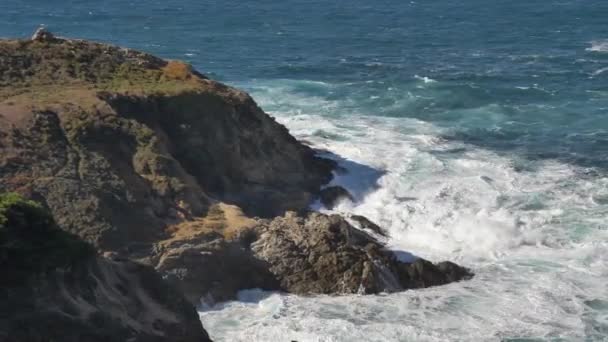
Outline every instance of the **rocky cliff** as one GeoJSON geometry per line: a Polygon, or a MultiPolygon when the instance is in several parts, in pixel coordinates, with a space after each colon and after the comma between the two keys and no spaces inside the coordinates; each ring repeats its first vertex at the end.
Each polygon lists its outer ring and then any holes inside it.
{"type": "Polygon", "coordinates": [[[40,205],[23,199],[15,194],[0,194],[0,267],[4,275],[0,278],[0,341],[198,341],[211,341],[201,325],[197,313],[181,294],[164,282],[151,268],[125,260],[114,260],[96,255],[92,246],[72,235],[57,228],[51,216],[40,205]]]}
{"type": "Polygon", "coordinates": [[[472,274],[467,269],[451,263],[434,264],[421,259],[413,263],[403,263],[371,236],[349,224],[345,218],[307,212],[308,204],[319,197],[329,207],[339,197],[351,196],[344,189],[332,187],[322,192],[321,187],[331,180],[334,162],[317,157],[313,150],[294,139],[284,127],[262,111],[246,93],[208,79],[184,63],[164,60],[141,52],[93,42],[56,38],[46,32],[28,40],[0,41],[0,191],[15,191],[40,202],[53,213],[60,228],[90,242],[99,252],[112,252],[113,260],[98,260],[80,268],[82,277],[88,274],[100,281],[98,288],[108,287],[101,276],[111,270],[118,274],[134,265],[116,261],[128,259],[152,266],[194,304],[230,299],[241,289],[258,288],[305,294],[377,293],[438,285],[469,278],[472,274]]]}
{"type": "Polygon", "coordinates": [[[286,129],[263,112],[247,94],[205,78],[181,62],[168,62],[143,53],[101,44],[72,40],[47,39],[40,41],[4,41],[0,43],[0,189],[14,189],[44,200],[62,227],[83,237],[102,249],[114,250],[134,248],[138,244],[161,239],[166,236],[165,227],[169,224],[204,215],[215,199],[237,204],[250,215],[269,216],[306,208],[320,186],[331,178],[331,163],[315,157],[313,151],[295,140],[286,129]]]}

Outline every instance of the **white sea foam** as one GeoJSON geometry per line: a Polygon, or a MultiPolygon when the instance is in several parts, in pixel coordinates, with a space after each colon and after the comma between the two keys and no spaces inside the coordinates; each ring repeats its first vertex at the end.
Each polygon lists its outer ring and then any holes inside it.
{"type": "Polygon", "coordinates": [[[437,81],[428,77],[424,76],[423,77],[416,75],[413,77],[418,80],[422,81],[426,84],[431,83],[436,83],[437,81]]]}
{"type": "Polygon", "coordinates": [[[390,233],[389,246],[436,261],[450,259],[470,267],[477,273],[473,280],[435,288],[379,296],[301,297],[252,291],[244,292],[239,301],[222,304],[212,310],[201,312],[202,321],[217,341],[464,341],[493,341],[516,337],[575,340],[601,340],[608,330],[608,236],[605,224],[608,207],[605,200],[608,178],[580,178],[581,169],[552,160],[536,161],[532,167],[522,170],[514,166],[527,162],[462,143],[441,139],[443,129],[416,119],[374,117],[345,111],[349,103],[331,101],[323,97],[293,93],[295,80],[262,85],[247,85],[256,99],[295,135],[337,155],[350,173],[338,175],[334,181],[352,190],[356,200],[341,203],[334,211],[362,214],[388,229],[390,233]]]}
{"type": "Polygon", "coordinates": [[[604,73],[604,72],[608,71],[608,67],[604,67],[606,68],[602,68],[597,70],[592,73],[593,76],[597,76],[604,73]]]}
{"type": "Polygon", "coordinates": [[[596,40],[591,42],[591,47],[590,47],[586,49],[587,51],[596,52],[608,52],[608,40],[596,40]]]}

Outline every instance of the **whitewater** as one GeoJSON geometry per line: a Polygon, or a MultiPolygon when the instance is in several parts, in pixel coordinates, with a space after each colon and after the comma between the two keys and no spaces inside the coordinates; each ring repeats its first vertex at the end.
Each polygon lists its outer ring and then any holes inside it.
{"type": "MultiPolygon", "coordinates": [[[[314,96],[298,96],[295,88],[305,86],[327,91],[334,86],[320,82],[281,80],[244,85],[261,104],[296,136],[340,162],[347,172],[337,174],[332,184],[343,185],[354,194],[355,202],[342,202],[334,211],[364,215],[389,230],[390,236],[385,242],[389,248],[437,261],[449,259],[472,268],[477,274],[472,280],[435,288],[371,296],[320,296],[304,297],[253,290],[241,292],[240,301],[221,304],[200,313],[204,324],[218,341],[468,341],[604,340],[608,331],[608,232],[605,228],[608,198],[608,178],[589,175],[589,169],[549,159],[532,162],[513,156],[507,157],[473,145],[447,139],[445,129],[424,121],[410,118],[383,118],[359,112],[344,112],[349,105],[314,96]]],[[[419,78],[419,87],[433,86],[433,82],[419,78]]]]}

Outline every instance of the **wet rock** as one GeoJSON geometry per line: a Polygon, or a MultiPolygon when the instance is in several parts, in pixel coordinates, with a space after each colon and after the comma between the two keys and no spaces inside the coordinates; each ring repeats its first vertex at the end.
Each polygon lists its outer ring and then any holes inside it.
{"type": "Polygon", "coordinates": [[[367,218],[363,216],[359,215],[351,215],[350,218],[351,219],[359,224],[362,229],[368,229],[382,236],[387,237],[388,235],[386,231],[381,227],[376,224],[367,218]]]}
{"type": "Polygon", "coordinates": [[[321,203],[328,209],[332,209],[341,201],[346,199],[354,202],[352,195],[344,188],[340,186],[331,186],[325,188],[320,191],[319,196],[321,203]]]}

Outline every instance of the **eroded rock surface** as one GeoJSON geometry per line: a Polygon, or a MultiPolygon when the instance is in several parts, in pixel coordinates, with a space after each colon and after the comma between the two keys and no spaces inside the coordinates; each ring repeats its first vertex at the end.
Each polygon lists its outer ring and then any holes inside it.
{"type": "Polygon", "coordinates": [[[292,212],[274,219],[257,219],[237,228],[228,221],[217,220],[214,228],[208,223],[199,222],[195,233],[185,234],[164,245],[163,255],[158,262],[158,269],[169,275],[168,279],[175,282],[193,300],[200,298],[208,304],[233,298],[238,290],[250,288],[285,291],[300,294],[339,294],[393,292],[408,289],[441,285],[470,278],[472,274],[470,270],[449,262],[435,264],[423,259],[408,263],[399,261],[391,251],[365,232],[354,227],[342,216],[313,213],[302,215],[292,212]]]}

